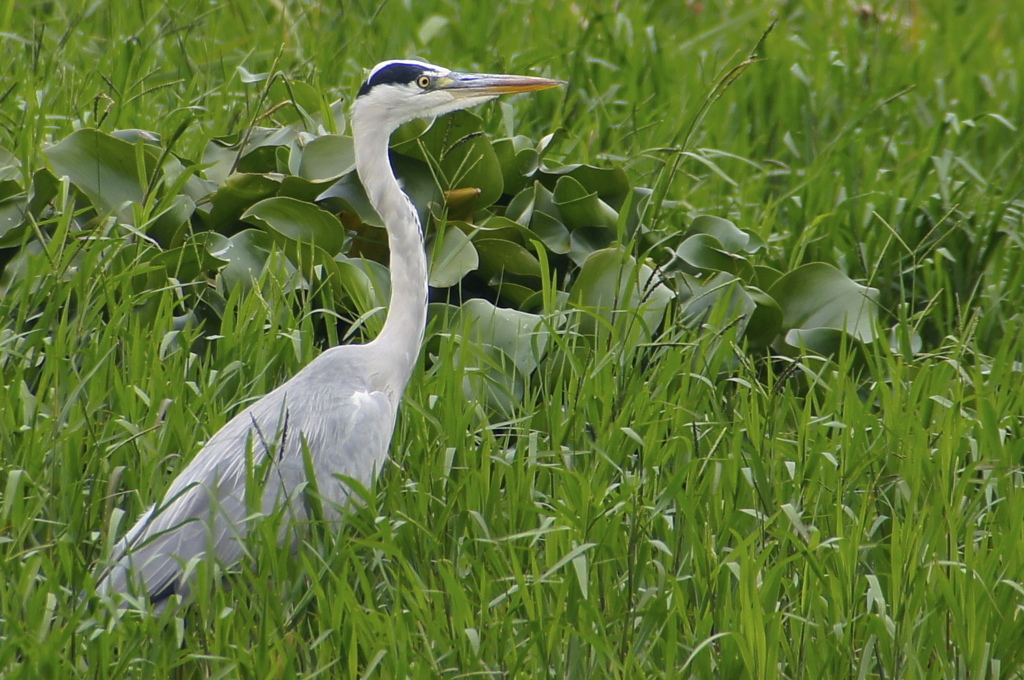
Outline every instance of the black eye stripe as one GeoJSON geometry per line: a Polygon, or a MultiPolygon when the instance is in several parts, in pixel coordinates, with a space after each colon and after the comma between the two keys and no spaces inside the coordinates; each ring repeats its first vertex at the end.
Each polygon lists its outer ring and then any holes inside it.
{"type": "Polygon", "coordinates": [[[360,88],[357,97],[368,93],[371,89],[379,85],[392,84],[408,84],[416,82],[419,76],[423,75],[425,70],[423,66],[406,63],[393,63],[381,68],[372,75],[360,88]]]}

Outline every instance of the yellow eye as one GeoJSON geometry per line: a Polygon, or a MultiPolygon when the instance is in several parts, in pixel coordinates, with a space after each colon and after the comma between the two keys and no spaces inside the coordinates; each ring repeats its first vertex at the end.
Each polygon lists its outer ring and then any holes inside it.
{"type": "Polygon", "coordinates": [[[427,89],[431,85],[432,81],[430,77],[425,75],[422,75],[417,78],[417,85],[423,89],[427,89]]]}

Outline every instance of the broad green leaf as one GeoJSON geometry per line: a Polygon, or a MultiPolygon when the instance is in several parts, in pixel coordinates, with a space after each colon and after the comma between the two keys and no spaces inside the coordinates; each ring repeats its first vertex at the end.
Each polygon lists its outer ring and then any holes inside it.
{"type": "Polygon", "coordinates": [[[21,177],[21,162],[14,154],[4,147],[0,147],[0,181],[16,180],[21,177]]]}
{"type": "Polygon", "coordinates": [[[495,140],[492,145],[501,168],[503,179],[504,193],[511,195],[517,194],[532,183],[531,177],[536,171],[539,165],[539,155],[534,147],[532,140],[523,136],[495,140]]]}
{"type": "Polygon", "coordinates": [[[26,197],[22,196],[8,199],[0,203],[0,247],[9,247],[20,244],[24,236],[24,229],[19,229],[24,223],[29,201],[26,197]]]}
{"type": "Polygon", "coordinates": [[[316,181],[336,179],[352,171],[355,166],[355,155],[352,137],[337,135],[323,135],[308,143],[302,150],[298,174],[305,179],[316,181]]]}
{"type": "Polygon", "coordinates": [[[776,338],[781,331],[783,320],[783,311],[774,298],[758,288],[748,286],[744,289],[756,306],[751,313],[744,332],[749,347],[756,349],[768,347],[776,338]]]}
{"type": "Polygon", "coordinates": [[[723,249],[721,244],[717,238],[709,234],[703,233],[696,233],[684,240],[675,250],[678,261],[688,266],[689,273],[695,273],[699,270],[728,272],[737,276],[745,281],[750,281],[754,275],[753,267],[745,258],[723,249]]]}
{"type": "Polygon", "coordinates": [[[872,342],[876,338],[875,328],[879,290],[858,284],[834,267],[824,263],[811,263],[802,266],[784,275],[769,289],[768,294],[777,301],[784,313],[783,325],[784,329],[803,329],[826,328],[843,330],[864,342],[872,342]]]}
{"type": "Polygon", "coordinates": [[[480,270],[483,275],[492,281],[503,278],[507,274],[540,278],[541,274],[541,267],[539,262],[533,254],[521,245],[507,240],[490,238],[477,238],[474,243],[480,258],[480,270]]]}
{"type": "Polygon", "coordinates": [[[453,286],[464,278],[466,274],[477,269],[479,262],[478,254],[470,238],[458,228],[448,228],[443,231],[433,245],[430,269],[429,285],[441,288],[453,286]]]}
{"type": "Polygon", "coordinates": [[[317,203],[323,202],[335,212],[346,211],[358,216],[362,222],[377,227],[383,227],[383,221],[370,203],[365,191],[356,173],[349,173],[321,193],[316,198],[317,203]]]}
{"type": "Polygon", "coordinates": [[[534,186],[531,185],[524,188],[516,194],[510,201],[505,210],[504,216],[509,219],[513,220],[524,226],[528,226],[533,215],[535,190],[534,186]]]}
{"type": "Polygon", "coordinates": [[[565,177],[571,178],[581,185],[588,193],[595,193],[603,199],[620,199],[630,190],[631,186],[627,173],[621,167],[609,168],[602,168],[591,165],[581,164],[574,164],[553,168],[545,168],[540,172],[549,180],[559,181],[565,177]]]}
{"type": "Polygon", "coordinates": [[[708,324],[717,329],[738,324],[741,331],[745,329],[748,320],[756,309],[756,304],[737,277],[727,272],[719,272],[707,278],[699,278],[686,274],[678,273],[676,289],[681,299],[680,310],[683,318],[691,325],[708,324]]]}
{"type": "Polygon", "coordinates": [[[228,264],[228,260],[214,253],[220,252],[219,243],[220,236],[210,232],[200,232],[187,240],[182,246],[160,252],[148,260],[151,265],[162,267],[166,270],[167,276],[183,282],[190,282],[199,278],[201,274],[218,270],[228,264]],[[214,242],[211,238],[218,239],[214,242]]]}
{"type": "Polygon", "coordinates": [[[696,234],[706,234],[714,237],[719,243],[721,248],[730,253],[738,253],[746,249],[750,241],[750,235],[736,227],[731,221],[718,217],[706,215],[702,215],[695,218],[690,225],[689,232],[696,234]]]}
{"type": "Polygon", "coordinates": [[[567,176],[559,178],[554,191],[554,200],[558,207],[564,222],[571,229],[586,227],[603,227],[611,230],[613,234],[618,222],[618,213],[599,198],[597,192],[589,191],[572,177],[567,176]]]}
{"type": "Polygon", "coordinates": [[[489,206],[499,199],[503,192],[502,168],[488,138],[483,133],[480,117],[468,111],[461,111],[436,120],[429,129],[417,138],[395,145],[395,149],[406,155],[425,160],[428,156],[436,162],[442,184],[441,189],[446,191],[472,187],[479,188],[481,192],[477,205],[481,208],[489,206]]]}
{"type": "Polygon", "coordinates": [[[454,332],[464,332],[475,342],[481,342],[496,347],[512,358],[517,368],[525,375],[535,370],[546,349],[549,334],[541,316],[512,309],[497,307],[484,299],[474,298],[463,303],[451,321],[449,328],[454,332]]]}
{"type": "Polygon", "coordinates": [[[157,166],[157,158],[148,144],[138,147],[94,129],[81,129],[43,151],[58,176],[66,175],[74,185],[86,195],[98,211],[107,213],[117,210],[119,220],[130,223],[133,218],[131,209],[124,209],[125,204],[142,202],[150,179],[157,166]],[[145,167],[140,169],[138,154],[140,150],[145,167]]]}
{"type": "Polygon", "coordinates": [[[228,238],[216,234],[218,238],[209,240],[212,255],[228,263],[218,272],[223,292],[230,293],[238,286],[247,291],[262,274],[274,244],[269,234],[257,229],[246,229],[228,238]]]}
{"type": "Polygon", "coordinates": [[[286,122],[305,122],[321,110],[321,97],[319,91],[311,85],[299,80],[277,78],[269,88],[269,99],[276,104],[288,103],[275,111],[275,117],[283,115],[286,122]],[[302,111],[296,110],[296,105],[302,111]]]}
{"type": "Polygon", "coordinates": [[[345,230],[336,216],[321,209],[314,205],[290,198],[275,196],[261,201],[252,206],[242,214],[241,219],[295,243],[306,244],[314,244],[333,256],[339,253],[345,241],[345,230]]]}
{"type": "MultiPolygon", "coordinates": [[[[530,221],[529,228],[550,251],[557,254],[567,254],[572,250],[573,246],[569,230],[561,221],[541,211],[535,211],[530,221]]],[[[586,235],[586,230],[581,230],[581,237],[586,235]]],[[[582,243],[577,252],[583,253],[582,243]]],[[[585,254],[579,262],[585,261],[585,254]]],[[[609,244],[610,240],[603,244],[609,244]]]]}
{"type": "MultiPolygon", "coordinates": [[[[639,266],[632,256],[619,247],[612,247],[594,252],[588,257],[570,291],[569,301],[572,306],[589,311],[593,314],[615,325],[620,318],[628,320],[631,315],[623,315],[620,310],[630,310],[638,312],[642,315],[646,328],[641,329],[647,336],[661,324],[667,306],[674,296],[671,290],[655,279],[653,270],[645,264],[639,266]]],[[[598,326],[593,316],[584,316],[580,331],[586,333],[594,333],[598,326]]]]}
{"type": "MultiPolygon", "coordinates": [[[[186,195],[180,194],[173,197],[167,206],[158,214],[152,217],[149,223],[144,226],[145,233],[156,240],[165,247],[169,247],[175,244],[175,238],[183,226],[189,222],[196,208],[195,203],[186,195]]],[[[179,237],[177,242],[181,242],[179,237]]]]}
{"type": "Polygon", "coordinates": [[[245,212],[255,204],[276,194],[281,186],[279,181],[262,174],[232,174],[216,193],[210,196],[210,210],[204,217],[209,228],[219,232],[232,230],[245,212]]]}
{"type": "Polygon", "coordinates": [[[586,227],[573,230],[570,237],[570,247],[568,255],[577,266],[583,266],[589,257],[596,252],[608,248],[614,241],[614,233],[609,229],[602,227],[586,227]]]}

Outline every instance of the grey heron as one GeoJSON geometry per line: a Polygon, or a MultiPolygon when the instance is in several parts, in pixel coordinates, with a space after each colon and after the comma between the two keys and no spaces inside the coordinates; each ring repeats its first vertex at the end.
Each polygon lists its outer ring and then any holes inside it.
{"type": "Polygon", "coordinates": [[[162,500],[147,510],[114,549],[111,559],[99,578],[98,591],[102,594],[128,593],[145,597],[160,608],[175,593],[187,598],[190,588],[190,563],[212,551],[220,565],[233,565],[242,559],[252,505],[252,480],[259,474],[258,508],[263,514],[283,510],[288,521],[278,540],[283,543],[296,523],[309,518],[303,494],[308,481],[315,481],[326,517],[338,520],[350,494],[346,477],[368,486],[384,463],[393,434],[398,408],[422,346],[426,316],[428,270],[419,215],[393,173],[389,159],[389,138],[395,129],[412,119],[433,117],[483,103],[502,94],[540,90],[562,85],[562,81],[526,76],[459,73],[421,61],[391,60],[374,66],[359,90],[350,114],[358,177],[386,227],[390,250],[391,300],[381,333],[367,344],[337,346],[323,352],[297,374],[235,416],[208,441],[171,484],[162,500]]]}

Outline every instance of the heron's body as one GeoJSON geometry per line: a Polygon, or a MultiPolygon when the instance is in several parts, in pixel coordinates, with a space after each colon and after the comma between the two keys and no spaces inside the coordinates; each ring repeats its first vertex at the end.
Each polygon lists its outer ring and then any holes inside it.
{"type": "Polygon", "coordinates": [[[288,381],[238,414],[213,436],[172,483],[162,501],[150,508],[118,544],[98,588],[105,593],[137,593],[160,605],[172,594],[189,594],[189,563],[212,550],[221,564],[231,565],[243,558],[245,537],[255,510],[264,515],[285,512],[280,539],[308,518],[306,491],[314,480],[325,516],[339,519],[349,496],[348,478],[368,487],[386,459],[400,401],[418,357],[425,327],[427,296],[427,265],[418,215],[391,171],[387,153],[390,133],[401,124],[415,118],[441,114],[485,101],[503,93],[544,89],[561,83],[540,78],[462,74],[421,62],[392,61],[377,65],[361,88],[351,116],[357,171],[371,202],[388,228],[392,293],[387,319],[379,336],[365,345],[340,346],[327,350],[288,381]],[[316,480],[307,479],[310,466],[316,480]]]}

